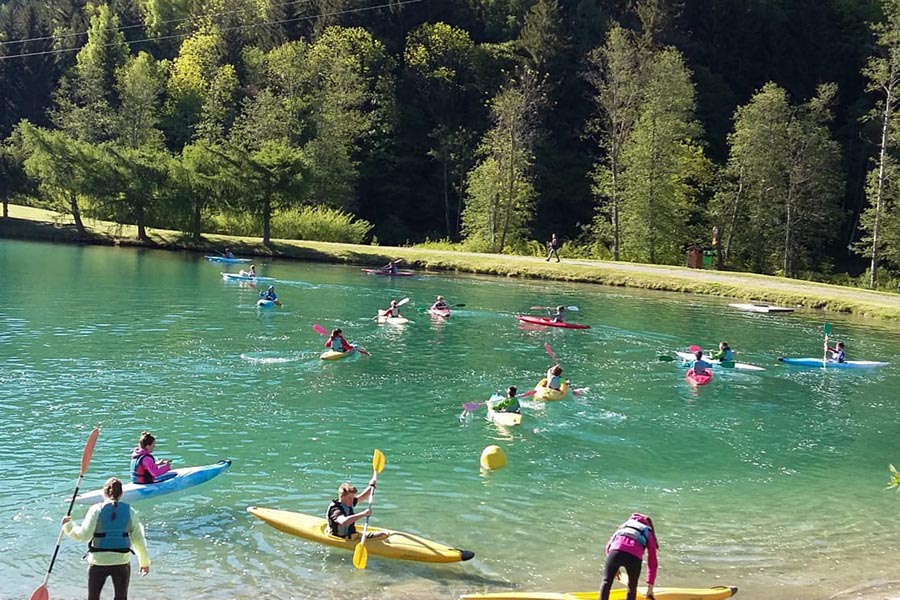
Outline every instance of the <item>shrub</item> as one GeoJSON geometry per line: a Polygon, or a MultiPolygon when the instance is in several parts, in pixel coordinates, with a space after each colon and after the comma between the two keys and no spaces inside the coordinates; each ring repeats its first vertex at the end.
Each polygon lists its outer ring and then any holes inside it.
{"type": "Polygon", "coordinates": [[[358,244],[364,243],[366,237],[373,227],[368,221],[355,219],[353,215],[334,208],[319,205],[302,207],[298,210],[283,211],[273,215],[271,226],[273,237],[288,239],[297,239],[358,244]]]}

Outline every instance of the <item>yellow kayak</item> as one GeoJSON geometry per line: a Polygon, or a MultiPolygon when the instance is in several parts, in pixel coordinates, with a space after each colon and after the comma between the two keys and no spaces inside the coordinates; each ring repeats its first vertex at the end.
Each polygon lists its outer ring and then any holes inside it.
{"type": "MultiPolygon", "coordinates": [[[[370,526],[368,532],[385,532],[391,535],[385,538],[366,540],[365,547],[369,554],[395,559],[437,563],[444,563],[466,561],[474,557],[474,552],[454,548],[413,535],[393,530],[370,526]]],[[[250,514],[279,530],[308,540],[353,551],[360,540],[336,537],[326,533],[327,521],[323,518],[301,513],[251,506],[246,509],[250,514]]]]}
{"type": "Polygon", "coordinates": [[[563,382],[559,390],[546,387],[547,380],[544,378],[534,388],[536,393],[534,394],[533,399],[539,401],[558,401],[563,399],[566,397],[568,389],[568,382],[563,382]]]}
{"type": "Polygon", "coordinates": [[[324,352],[320,355],[320,359],[325,360],[340,360],[348,357],[355,354],[357,351],[357,346],[352,346],[350,350],[346,352],[338,352],[330,349],[324,352]]]}
{"type": "MultiPolygon", "coordinates": [[[[600,591],[558,593],[546,592],[526,592],[510,591],[495,593],[462,595],[459,600],[598,600],[600,591]]],[[[720,586],[712,588],[674,588],[658,587],[654,589],[654,595],[657,600],[722,600],[734,596],[738,590],[736,586],[720,586]]],[[[612,590],[609,596],[610,600],[625,600],[628,589],[620,588],[612,590]]],[[[646,596],[638,589],[637,600],[646,600],[646,596]]]]}
{"type": "Polygon", "coordinates": [[[487,408],[486,420],[502,426],[517,426],[521,424],[523,414],[514,412],[493,411],[493,403],[503,400],[503,396],[495,395],[485,403],[487,408]]]}

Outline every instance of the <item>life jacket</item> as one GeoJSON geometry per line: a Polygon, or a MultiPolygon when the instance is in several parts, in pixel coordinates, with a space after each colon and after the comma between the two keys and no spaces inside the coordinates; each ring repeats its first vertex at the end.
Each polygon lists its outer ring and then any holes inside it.
{"type": "Polygon", "coordinates": [[[89,543],[88,552],[111,552],[126,553],[131,552],[130,532],[131,528],[131,510],[129,504],[121,502],[116,503],[109,502],[102,504],[92,539],[89,543]]]}
{"type": "Polygon", "coordinates": [[[154,483],[155,479],[153,475],[145,468],[143,466],[143,460],[148,456],[155,465],[156,462],[154,458],[150,453],[141,453],[132,459],[131,466],[131,475],[133,483],[144,484],[149,484],[154,483]]]}
{"type": "Polygon", "coordinates": [[[348,516],[354,514],[352,507],[347,507],[338,500],[332,500],[329,505],[326,512],[327,528],[326,532],[331,535],[343,538],[349,538],[357,532],[354,524],[346,525],[342,525],[332,518],[332,509],[337,506],[344,516],[348,516]]]}
{"type": "Polygon", "coordinates": [[[398,317],[399,315],[399,307],[391,307],[385,312],[384,316],[394,317],[398,317]]]}
{"type": "Polygon", "coordinates": [[[552,375],[548,373],[546,387],[558,390],[561,388],[561,376],[556,375],[552,375]]]}
{"type": "Polygon", "coordinates": [[[332,338],[330,348],[335,351],[342,352],[346,352],[350,350],[350,346],[342,336],[332,338]]]}
{"type": "Polygon", "coordinates": [[[646,548],[652,531],[649,525],[632,518],[629,518],[626,522],[621,525],[614,535],[614,537],[625,537],[637,541],[642,547],[646,548]]]}
{"type": "Polygon", "coordinates": [[[719,353],[721,354],[720,360],[723,362],[728,362],[733,361],[733,351],[729,348],[727,348],[719,353]]]}

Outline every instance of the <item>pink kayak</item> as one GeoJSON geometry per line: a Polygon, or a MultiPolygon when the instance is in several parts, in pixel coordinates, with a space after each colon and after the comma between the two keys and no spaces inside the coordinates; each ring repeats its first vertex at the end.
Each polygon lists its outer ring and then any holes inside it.
{"type": "Polygon", "coordinates": [[[362,272],[372,275],[393,276],[413,276],[415,273],[411,271],[398,271],[394,273],[387,271],[379,269],[375,269],[361,268],[362,272]]]}
{"type": "Polygon", "coordinates": [[[551,319],[547,317],[538,317],[526,315],[516,315],[516,318],[521,322],[536,325],[574,329],[590,329],[590,326],[581,324],[564,322],[555,322],[551,319]]]}
{"type": "Polygon", "coordinates": [[[449,308],[439,309],[429,307],[428,311],[430,315],[446,319],[450,316],[451,313],[449,308]]]}
{"type": "Polygon", "coordinates": [[[694,387],[708,384],[711,380],[713,375],[711,369],[702,374],[695,374],[693,367],[687,371],[684,379],[694,387]]]}

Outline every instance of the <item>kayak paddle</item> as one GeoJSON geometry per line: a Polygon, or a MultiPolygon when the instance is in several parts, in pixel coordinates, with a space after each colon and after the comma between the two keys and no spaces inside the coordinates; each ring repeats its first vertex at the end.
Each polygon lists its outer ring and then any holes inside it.
{"type": "MultiPolygon", "coordinates": [[[[66,515],[67,517],[71,516],[73,506],[89,464],[100,432],[99,428],[94,428],[90,434],[84,448],[81,463],[81,469],[66,515]]],[[[49,591],[47,587],[47,583],[59,551],[64,532],[65,531],[61,528],[55,549],[53,553],[49,567],[40,586],[33,593],[30,600],[49,600],[49,591]]]]}
{"type": "MultiPolygon", "coordinates": [[[[359,569],[365,569],[367,562],[367,551],[364,546],[366,539],[369,522],[369,516],[367,516],[360,541],[357,545],[354,551],[353,562],[354,566],[359,569]]],[[[377,476],[384,468],[386,459],[384,454],[380,450],[375,449],[373,455],[373,481],[377,481],[377,476]]],[[[368,498],[368,507],[371,508],[373,501],[375,491],[374,486],[368,498]]]]}
{"type": "Polygon", "coordinates": [[[825,368],[827,364],[828,338],[831,332],[832,328],[830,323],[826,322],[824,325],[824,339],[823,362],[823,368],[825,368]]]}
{"type": "MultiPolygon", "coordinates": [[[[330,335],[328,331],[323,327],[319,324],[315,323],[313,326],[314,331],[321,335],[330,335]]],[[[364,355],[371,357],[371,353],[370,353],[361,347],[357,346],[357,351],[364,355]]]]}
{"type": "MultiPolygon", "coordinates": [[[[557,307],[541,306],[531,306],[530,309],[533,310],[553,310],[557,307]]],[[[576,306],[568,306],[564,309],[574,312],[578,312],[579,308],[576,306]]]]}

